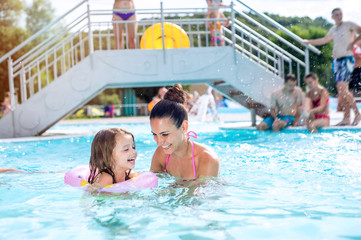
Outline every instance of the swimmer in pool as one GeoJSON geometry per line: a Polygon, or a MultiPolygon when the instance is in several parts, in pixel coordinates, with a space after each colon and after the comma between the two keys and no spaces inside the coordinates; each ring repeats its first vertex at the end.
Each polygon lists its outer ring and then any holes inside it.
{"type": "Polygon", "coordinates": [[[109,185],[125,181],[137,176],[139,174],[131,169],[134,169],[137,152],[135,149],[134,137],[132,133],[120,128],[110,128],[101,130],[96,134],[91,145],[90,168],[90,173],[88,181],[93,186],[88,190],[92,192],[109,185]]]}
{"type": "Polygon", "coordinates": [[[167,172],[173,176],[180,178],[184,181],[196,181],[199,177],[208,176],[218,177],[220,169],[220,162],[216,153],[209,147],[191,140],[190,137],[197,138],[197,135],[193,132],[188,132],[188,114],[186,108],[187,95],[185,91],[176,86],[169,88],[163,99],[155,105],[150,114],[150,121],[151,129],[154,139],[158,146],[153,156],[150,170],[156,172],[167,172]]]}

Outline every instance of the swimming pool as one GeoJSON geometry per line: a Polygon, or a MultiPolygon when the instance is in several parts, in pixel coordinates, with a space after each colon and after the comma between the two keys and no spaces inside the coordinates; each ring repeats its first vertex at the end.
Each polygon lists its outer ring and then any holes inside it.
{"type": "MultiPolygon", "coordinates": [[[[116,197],[102,196],[88,196],[79,190],[63,184],[64,171],[78,165],[89,163],[90,147],[93,136],[49,138],[37,141],[17,142],[0,142],[0,155],[1,167],[21,168],[25,170],[52,171],[56,172],[25,174],[13,173],[0,175],[0,238],[21,239],[260,239],[268,238],[281,239],[361,239],[361,131],[332,129],[319,134],[308,134],[306,130],[292,131],[285,131],[275,134],[267,132],[257,132],[252,129],[238,130],[220,130],[217,123],[191,124],[191,130],[196,130],[199,136],[199,141],[213,147],[221,159],[221,176],[216,180],[209,180],[206,184],[196,187],[172,187],[175,179],[166,175],[160,175],[159,188],[131,193],[116,197]]],[[[156,146],[153,140],[148,122],[143,124],[116,124],[70,125],[56,124],[54,130],[78,128],[88,129],[91,134],[102,128],[117,126],[134,132],[138,154],[135,170],[148,170],[153,152],[156,146]]]]}

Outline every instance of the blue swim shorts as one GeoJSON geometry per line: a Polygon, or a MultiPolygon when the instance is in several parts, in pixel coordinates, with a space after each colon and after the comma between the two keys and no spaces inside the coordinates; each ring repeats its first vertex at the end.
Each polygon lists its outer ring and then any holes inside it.
{"type": "MultiPolygon", "coordinates": [[[[295,117],[296,116],[287,116],[277,115],[277,119],[278,118],[281,120],[286,122],[286,127],[287,127],[293,124],[295,117]]],[[[272,129],[273,121],[274,123],[274,118],[271,116],[270,116],[266,118],[262,121],[264,122],[268,125],[269,129],[272,129]]]]}
{"type": "Polygon", "coordinates": [[[335,81],[338,82],[345,82],[350,81],[351,74],[353,70],[354,60],[353,56],[345,56],[347,57],[337,58],[333,59],[332,65],[332,69],[335,81]]]}

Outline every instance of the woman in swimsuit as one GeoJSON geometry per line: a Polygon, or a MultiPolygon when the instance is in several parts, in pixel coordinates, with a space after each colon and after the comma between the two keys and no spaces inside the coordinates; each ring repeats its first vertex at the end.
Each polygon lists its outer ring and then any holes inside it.
{"type": "MultiPolygon", "coordinates": [[[[112,21],[125,21],[127,20],[136,21],[135,8],[135,6],[133,0],[116,0],[114,1],[113,10],[113,17],[112,21]],[[127,9],[127,10],[131,9],[132,11],[119,12],[118,9],[127,9]]],[[[123,36],[123,32],[125,27],[125,23],[113,23],[113,28],[115,39],[115,49],[122,49],[123,47],[122,42],[123,36]]],[[[127,31],[128,48],[131,49],[135,49],[136,47],[136,40],[135,36],[137,27],[137,23],[127,23],[126,29],[127,31]]]]}
{"type": "Polygon", "coordinates": [[[305,105],[305,109],[308,114],[307,127],[310,133],[314,133],[318,132],[318,128],[323,127],[330,126],[329,108],[329,94],[328,90],[319,85],[319,81],[317,75],[313,73],[310,73],[305,76],[305,83],[309,90],[306,94],[305,105]]]}
{"type": "Polygon", "coordinates": [[[169,89],[162,100],[155,105],[150,114],[150,121],[151,129],[154,139],[158,146],[153,156],[151,166],[151,171],[158,172],[167,172],[173,176],[180,178],[184,181],[189,181],[196,180],[200,177],[205,176],[212,176],[217,177],[219,174],[220,163],[216,154],[211,148],[199,143],[194,142],[189,138],[198,136],[193,132],[188,132],[188,114],[185,107],[187,99],[185,91],[175,86],[169,89]]]}

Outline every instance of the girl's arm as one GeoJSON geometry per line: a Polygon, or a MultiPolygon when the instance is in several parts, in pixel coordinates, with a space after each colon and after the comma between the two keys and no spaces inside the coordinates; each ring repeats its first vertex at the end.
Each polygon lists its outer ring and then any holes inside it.
{"type": "Polygon", "coordinates": [[[0,168],[0,173],[5,172],[26,172],[26,171],[18,169],[14,169],[0,168]]]}

